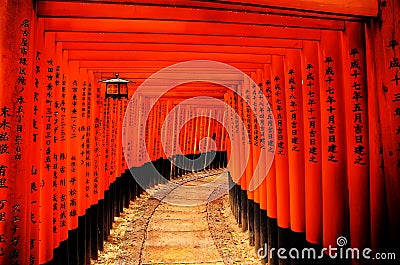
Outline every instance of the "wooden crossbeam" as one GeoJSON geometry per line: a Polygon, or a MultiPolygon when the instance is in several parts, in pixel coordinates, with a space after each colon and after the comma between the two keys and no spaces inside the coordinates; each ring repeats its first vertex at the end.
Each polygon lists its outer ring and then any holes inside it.
{"type": "Polygon", "coordinates": [[[150,32],[160,34],[183,34],[207,36],[229,36],[252,37],[284,38],[304,40],[320,40],[320,30],[313,29],[297,28],[279,27],[268,25],[227,24],[223,23],[197,22],[138,20],[114,19],[80,18],[43,18],[46,31],[82,32],[115,33],[148,33],[150,32]]]}
{"type": "MultiPolygon", "coordinates": [[[[376,16],[378,4],[376,0],[368,0],[365,7],[358,8],[357,5],[363,4],[365,2],[360,0],[354,1],[348,1],[347,3],[333,2],[328,4],[323,0],[307,1],[310,2],[306,5],[297,4],[297,9],[292,5],[296,5],[295,1],[286,0],[286,5],[282,4],[282,1],[263,0],[253,1],[248,0],[244,1],[219,1],[199,0],[195,1],[181,0],[106,0],[107,3],[131,5],[152,5],[164,7],[188,7],[198,9],[205,9],[220,10],[238,12],[244,11],[258,13],[265,13],[296,16],[302,17],[325,18],[344,20],[352,19],[367,16],[376,16]],[[336,10],[333,10],[332,6],[336,6],[336,10]]],[[[90,3],[104,3],[104,0],[91,0],[90,3]]],[[[66,2],[66,0],[46,0],[53,2],[66,2]]],[[[67,2],[86,2],[83,0],[70,0],[67,2]]],[[[299,1],[303,3],[307,0],[299,1]]]]}
{"type": "Polygon", "coordinates": [[[127,44],[131,43],[144,44],[173,44],[196,45],[234,46],[259,47],[270,48],[274,47],[279,48],[302,48],[302,40],[290,39],[283,39],[262,37],[224,36],[207,36],[189,35],[169,34],[166,36],[163,34],[155,34],[150,32],[137,34],[138,33],[106,33],[84,32],[58,32],[54,35],[56,40],[64,43],[73,42],[89,43],[94,45],[102,43],[118,43],[127,44]]]}
{"type": "Polygon", "coordinates": [[[54,2],[44,1],[38,3],[37,11],[39,16],[44,17],[101,18],[139,20],[172,21],[186,21],[209,22],[221,22],[229,24],[239,24],[260,25],[279,26],[301,28],[330,29],[335,30],[344,30],[344,21],[326,19],[302,17],[285,16],[267,13],[233,12],[227,12],[222,10],[198,9],[183,7],[164,7],[148,5],[149,6],[140,5],[100,3],[66,2],[54,2]]]}
{"type": "Polygon", "coordinates": [[[74,42],[70,42],[66,43],[63,43],[63,49],[72,50],[104,51],[120,51],[143,52],[185,52],[208,53],[242,54],[269,55],[286,55],[286,50],[282,48],[274,48],[252,47],[228,46],[200,45],[168,44],[143,44],[121,43],[96,43],[74,42]]]}
{"type": "Polygon", "coordinates": [[[271,59],[270,55],[239,54],[211,53],[176,52],[144,52],[122,51],[90,51],[86,50],[82,51],[71,50],[69,53],[69,59],[83,61],[87,60],[91,61],[95,60],[112,61],[125,61],[129,60],[136,61],[140,60],[149,61],[170,61],[181,62],[191,60],[213,60],[226,63],[234,62],[247,63],[268,63],[271,59]]]}

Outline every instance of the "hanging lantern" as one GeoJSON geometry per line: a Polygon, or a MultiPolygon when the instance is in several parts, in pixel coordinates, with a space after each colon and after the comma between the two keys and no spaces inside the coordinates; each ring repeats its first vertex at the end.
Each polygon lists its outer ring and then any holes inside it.
{"type": "Polygon", "coordinates": [[[110,97],[119,99],[124,97],[128,99],[128,83],[130,83],[130,81],[122,79],[120,79],[118,74],[116,74],[116,77],[111,79],[105,80],[101,80],[100,82],[106,83],[106,92],[105,96],[106,98],[110,97]]]}

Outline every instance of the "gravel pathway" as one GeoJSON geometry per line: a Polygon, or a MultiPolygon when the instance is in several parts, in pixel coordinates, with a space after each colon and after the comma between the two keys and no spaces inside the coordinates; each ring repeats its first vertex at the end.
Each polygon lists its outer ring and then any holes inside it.
{"type": "Polygon", "coordinates": [[[243,233],[236,223],[229,206],[228,198],[226,194],[228,189],[226,175],[221,169],[217,171],[189,174],[180,178],[172,183],[155,187],[131,203],[129,208],[124,210],[120,217],[117,217],[108,240],[104,246],[104,251],[100,252],[98,261],[92,261],[92,265],[96,265],[177,264],[261,264],[254,254],[254,249],[248,245],[248,238],[247,233],[243,233]],[[161,199],[162,201],[149,195],[149,193],[161,199]]]}

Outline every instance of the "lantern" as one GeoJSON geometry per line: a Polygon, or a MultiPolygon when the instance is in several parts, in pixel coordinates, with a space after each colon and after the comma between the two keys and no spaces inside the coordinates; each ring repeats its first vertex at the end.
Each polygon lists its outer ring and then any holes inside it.
{"type": "Polygon", "coordinates": [[[101,80],[100,82],[106,83],[106,92],[105,96],[106,98],[110,97],[119,99],[124,97],[128,99],[128,84],[130,81],[122,79],[120,79],[118,74],[116,74],[116,77],[111,79],[105,80],[101,80]]]}

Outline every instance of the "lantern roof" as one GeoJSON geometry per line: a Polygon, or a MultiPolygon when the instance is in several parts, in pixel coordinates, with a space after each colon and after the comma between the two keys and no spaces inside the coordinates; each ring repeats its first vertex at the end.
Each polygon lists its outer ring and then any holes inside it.
{"type": "Polygon", "coordinates": [[[119,78],[119,73],[118,75],[117,73],[115,78],[113,78],[106,80],[101,80],[98,82],[109,83],[128,83],[131,81],[119,78]]]}

